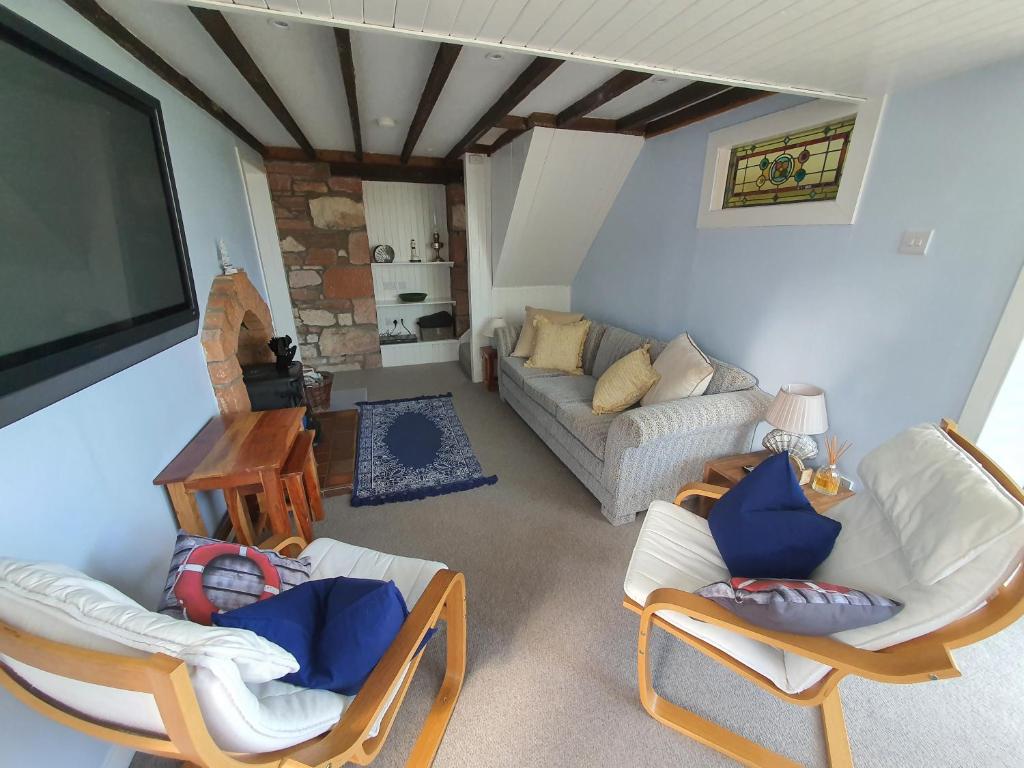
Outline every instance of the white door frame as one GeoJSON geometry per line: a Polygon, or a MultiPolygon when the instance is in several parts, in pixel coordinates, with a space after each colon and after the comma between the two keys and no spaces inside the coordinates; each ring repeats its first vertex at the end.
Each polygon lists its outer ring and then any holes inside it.
{"type": "Polygon", "coordinates": [[[1022,268],[998,326],[994,334],[960,417],[959,426],[964,435],[974,441],[978,440],[1015,358],[1024,343],[1024,268],[1022,268]]]}
{"type": "Polygon", "coordinates": [[[464,171],[465,201],[467,213],[467,261],[469,272],[470,332],[472,381],[480,383],[483,379],[482,359],[478,349],[491,343],[489,338],[483,335],[483,326],[492,315],[492,286],[490,246],[491,240],[491,160],[486,156],[467,153],[464,157],[464,171]]]}
{"type": "MultiPolygon", "coordinates": [[[[236,152],[258,256],[258,260],[267,294],[268,303],[276,335],[289,335],[300,351],[302,339],[298,338],[278,234],[269,187],[264,166],[243,155],[236,146],[236,152]]],[[[302,359],[298,351],[295,359],[302,359]]]]}

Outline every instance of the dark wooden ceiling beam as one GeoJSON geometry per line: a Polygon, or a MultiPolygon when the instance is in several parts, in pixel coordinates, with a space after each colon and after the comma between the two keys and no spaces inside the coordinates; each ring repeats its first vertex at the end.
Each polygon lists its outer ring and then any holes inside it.
{"type": "Polygon", "coordinates": [[[461,45],[446,43],[441,43],[438,48],[434,62],[425,84],[414,116],[411,122],[400,157],[403,163],[408,161],[423,130],[436,104],[462,49],[461,45]]]}
{"type": "Polygon", "coordinates": [[[729,86],[701,81],[689,84],[648,105],[617,120],[618,129],[624,131],[642,127],[659,118],[673,113],[724,91],[729,90],[729,86]]]}
{"type": "Polygon", "coordinates": [[[629,71],[621,71],[573,104],[559,112],[556,119],[556,128],[572,128],[574,123],[601,106],[650,78],[652,74],[629,71]]]}
{"type": "Polygon", "coordinates": [[[206,31],[301,148],[312,158],[315,154],[315,150],[235,33],[222,13],[215,10],[191,7],[191,11],[206,31]]]}
{"type": "Polygon", "coordinates": [[[526,132],[525,130],[513,129],[508,129],[487,148],[487,154],[491,155],[510,143],[516,138],[526,132]]]}
{"type": "Polygon", "coordinates": [[[667,116],[651,122],[645,127],[644,134],[645,138],[651,138],[730,110],[775,94],[771,92],[744,88],[734,87],[667,116]]]}
{"type": "Polygon", "coordinates": [[[93,0],[65,0],[65,3],[158,76],[214,118],[248,145],[261,154],[267,150],[260,141],[189,79],[179,72],[102,8],[93,0]]]}
{"type": "Polygon", "coordinates": [[[397,163],[349,162],[333,162],[329,164],[331,175],[357,177],[364,180],[385,181],[394,181],[435,184],[446,184],[463,180],[463,172],[461,164],[438,166],[428,166],[397,163]]]}
{"type": "Polygon", "coordinates": [[[453,147],[446,157],[450,160],[454,160],[464,153],[468,147],[475,143],[524,99],[562,64],[562,60],[550,59],[536,57],[499,98],[481,117],[465,136],[453,147]]]}
{"type": "Polygon", "coordinates": [[[507,115],[501,119],[492,127],[508,130],[524,130],[528,127],[527,122],[528,118],[511,115],[507,115]]]}
{"type": "Polygon", "coordinates": [[[349,110],[356,157],[361,160],[363,156],[363,150],[354,64],[351,41],[350,30],[335,26],[334,31],[342,78],[349,110]]]}

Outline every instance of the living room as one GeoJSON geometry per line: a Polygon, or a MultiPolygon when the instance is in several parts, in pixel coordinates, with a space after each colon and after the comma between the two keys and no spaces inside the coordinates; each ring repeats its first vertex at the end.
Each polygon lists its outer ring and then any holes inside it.
{"type": "MultiPolygon", "coordinates": [[[[0,765],[431,765],[1015,765],[1024,743],[1016,712],[1024,682],[1017,659],[1024,609],[1024,453],[1024,256],[1015,240],[1017,154],[1003,149],[1023,111],[1024,21],[1013,3],[880,3],[377,2],[120,0],[0,0],[1,232],[5,339],[0,356],[0,446],[11,540],[0,555],[0,714],[11,738],[0,765]],[[356,684],[323,683],[320,664],[250,621],[322,621],[298,599],[330,601],[369,582],[393,611],[353,635],[381,645],[356,684]],[[216,587],[228,557],[244,565],[258,597],[216,587]],[[762,569],[734,564],[776,544],[785,564],[762,569]]],[[[323,664],[338,660],[324,624],[323,664]]]]}

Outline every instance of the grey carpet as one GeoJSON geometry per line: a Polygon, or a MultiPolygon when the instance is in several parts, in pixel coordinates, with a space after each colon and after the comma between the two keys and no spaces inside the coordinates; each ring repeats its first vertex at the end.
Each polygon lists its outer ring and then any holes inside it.
{"type": "MultiPolygon", "coordinates": [[[[640,523],[614,528],[600,514],[599,505],[498,396],[468,382],[455,363],[343,374],[335,386],[367,386],[371,400],[453,391],[456,407],[485,471],[499,476],[497,485],[427,500],[351,509],[345,496],[327,501],[327,520],[317,525],[316,534],[395,553],[439,560],[467,574],[469,613],[469,663],[464,689],[435,763],[438,768],[490,768],[568,766],[736,766],[733,762],[657,723],[643,711],[637,699],[635,649],[637,618],[621,607],[623,577],[640,523]]],[[[856,764],[862,768],[961,766],[1020,766],[1024,743],[1020,707],[1024,697],[1024,623],[956,655],[963,678],[912,686],[888,686],[860,680],[845,680],[841,689],[856,764]]],[[[817,713],[785,704],[659,631],[651,647],[656,687],[668,698],[809,766],[826,766],[817,713]]],[[[431,642],[390,738],[374,766],[402,766],[442,675],[443,635],[431,642]]],[[[136,766],[159,764],[137,760],[136,766]]]]}

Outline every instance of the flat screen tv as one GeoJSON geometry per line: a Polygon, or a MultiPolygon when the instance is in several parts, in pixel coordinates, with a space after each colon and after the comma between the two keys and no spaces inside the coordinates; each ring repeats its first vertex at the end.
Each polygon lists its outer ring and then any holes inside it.
{"type": "Polygon", "coordinates": [[[0,7],[0,428],[197,334],[198,312],[159,101],[10,12],[0,7]]]}

